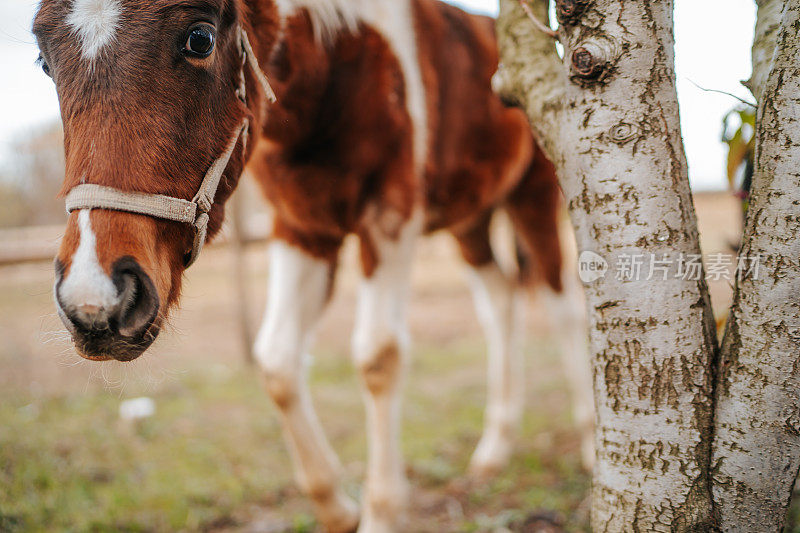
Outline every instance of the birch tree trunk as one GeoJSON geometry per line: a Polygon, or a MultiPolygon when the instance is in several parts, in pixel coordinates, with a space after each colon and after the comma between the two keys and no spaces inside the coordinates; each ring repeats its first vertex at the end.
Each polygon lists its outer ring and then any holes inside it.
{"type": "Polygon", "coordinates": [[[759,266],[756,273],[751,267],[738,272],[733,306],[723,346],[718,388],[713,493],[719,511],[721,530],[734,532],[779,531],[784,524],[792,490],[800,468],[800,34],[800,1],[790,0],[786,4],[769,77],[761,92],[757,123],[756,171],[750,208],[741,252],[746,267],[759,266]]]}
{"type": "MultiPolygon", "coordinates": [[[[647,279],[652,254],[672,261],[700,254],[696,220],[688,184],[687,167],[680,132],[674,70],[672,0],[637,2],[618,0],[558,0],[557,7],[565,59],[561,64],[551,40],[528,20],[516,0],[502,0],[499,27],[503,61],[502,90],[525,106],[546,150],[558,168],[580,249],[599,253],[611,266],[606,276],[586,286],[590,320],[597,413],[596,436],[597,453],[592,498],[593,531],[707,531],[714,528],[709,469],[712,430],[713,368],[717,350],[714,324],[702,266],[694,277],[679,277],[672,268],[665,279],[647,279]],[[617,276],[616,267],[635,257],[643,258],[640,275],[617,276]]],[[[546,0],[533,1],[541,20],[546,19],[546,0]]]]}
{"type": "Polygon", "coordinates": [[[754,34],[754,41],[752,49],[752,60],[753,70],[751,78],[745,84],[757,100],[761,102],[761,94],[771,70],[773,56],[784,4],[784,0],[755,0],[758,7],[757,21],[754,34]]]}

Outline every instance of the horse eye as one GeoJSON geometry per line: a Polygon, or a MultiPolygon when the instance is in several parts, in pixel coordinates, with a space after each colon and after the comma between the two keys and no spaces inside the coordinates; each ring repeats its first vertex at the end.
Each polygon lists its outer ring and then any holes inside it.
{"type": "Polygon", "coordinates": [[[206,24],[200,24],[190,28],[184,47],[183,52],[190,56],[201,58],[206,58],[211,54],[214,48],[215,40],[215,32],[213,26],[206,24]]]}
{"type": "Polygon", "coordinates": [[[36,61],[36,62],[41,68],[45,75],[49,76],[47,77],[52,77],[49,65],[47,63],[44,59],[42,55],[40,54],[36,61]]]}

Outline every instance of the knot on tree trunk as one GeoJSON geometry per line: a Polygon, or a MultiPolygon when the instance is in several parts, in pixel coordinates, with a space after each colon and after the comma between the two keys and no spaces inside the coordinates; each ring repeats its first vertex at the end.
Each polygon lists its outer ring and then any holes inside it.
{"type": "Polygon", "coordinates": [[[600,39],[596,40],[590,40],[585,42],[574,50],[571,57],[572,81],[584,85],[602,81],[607,78],[612,69],[612,67],[618,56],[614,43],[606,39],[600,39]]]}
{"type": "Polygon", "coordinates": [[[609,131],[609,137],[611,141],[619,145],[623,145],[638,137],[640,133],[639,129],[636,125],[624,122],[620,122],[611,127],[609,131]]]}
{"type": "Polygon", "coordinates": [[[556,12],[559,23],[563,25],[575,25],[592,2],[592,0],[557,0],[556,5],[556,12]]]}

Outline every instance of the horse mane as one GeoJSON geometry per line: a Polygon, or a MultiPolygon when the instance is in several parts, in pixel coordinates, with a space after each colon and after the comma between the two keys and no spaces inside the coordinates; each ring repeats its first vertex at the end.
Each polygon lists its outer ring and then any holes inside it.
{"type": "Polygon", "coordinates": [[[355,0],[276,0],[280,15],[284,19],[300,9],[306,9],[309,14],[317,41],[328,43],[333,41],[338,34],[344,31],[355,32],[362,18],[361,1],[355,0]]]}

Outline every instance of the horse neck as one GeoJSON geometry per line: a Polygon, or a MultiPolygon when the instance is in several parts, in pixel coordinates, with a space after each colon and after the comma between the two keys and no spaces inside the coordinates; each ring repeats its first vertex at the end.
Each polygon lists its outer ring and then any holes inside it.
{"type": "Polygon", "coordinates": [[[333,46],[316,38],[309,20],[301,13],[291,15],[284,20],[276,34],[277,39],[270,45],[265,46],[259,41],[258,59],[277,96],[277,102],[269,106],[263,134],[271,143],[289,148],[307,137],[314,129],[319,110],[330,103],[325,100],[325,91],[328,86],[331,66],[335,62],[333,46]]]}

